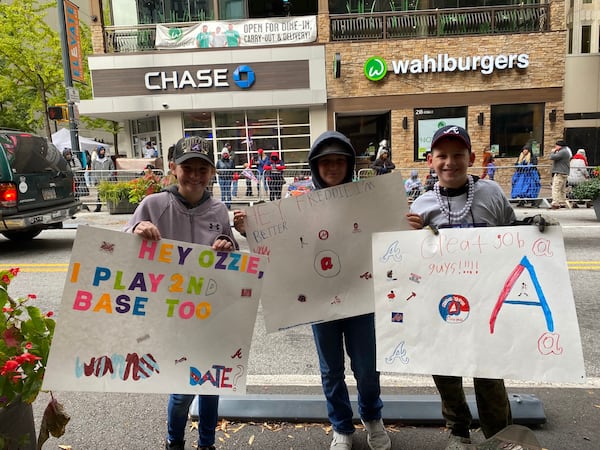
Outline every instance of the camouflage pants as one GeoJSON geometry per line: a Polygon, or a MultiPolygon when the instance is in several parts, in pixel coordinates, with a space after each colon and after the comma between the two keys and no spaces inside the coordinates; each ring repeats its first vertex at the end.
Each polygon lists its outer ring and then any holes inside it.
{"type": "MultiPolygon", "coordinates": [[[[480,425],[485,437],[488,438],[512,423],[510,405],[503,379],[474,378],[473,382],[480,425]]],[[[433,378],[442,400],[442,413],[451,432],[457,436],[469,437],[469,433],[472,417],[466,400],[461,377],[443,376],[434,375],[433,378]]]]}

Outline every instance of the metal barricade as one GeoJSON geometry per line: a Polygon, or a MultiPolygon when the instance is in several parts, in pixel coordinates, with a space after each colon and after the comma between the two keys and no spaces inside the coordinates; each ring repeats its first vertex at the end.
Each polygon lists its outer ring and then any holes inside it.
{"type": "MultiPolygon", "coordinates": [[[[304,189],[310,189],[310,170],[290,168],[282,171],[283,179],[273,184],[272,174],[267,173],[262,178],[256,169],[249,170],[245,169],[220,170],[208,188],[215,198],[223,201],[227,200],[226,190],[229,189],[232,204],[248,204],[288,197],[300,186],[304,189]]],[[[524,168],[511,166],[497,166],[493,175],[493,181],[498,183],[510,202],[519,206],[548,207],[551,200],[551,186],[552,182],[551,163],[524,168]]],[[[96,171],[82,170],[75,173],[76,195],[84,205],[95,206],[100,203],[97,192],[97,186],[100,181],[117,182],[128,181],[144,176],[145,171],[120,170],[110,171],[96,171]]],[[[410,176],[412,171],[416,170],[425,190],[431,175],[429,168],[425,164],[417,167],[397,167],[393,172],[400,172],[405,182],[410,176]]],[[[375,176],[375,170],[368,168],[357,170],[355,179],[360,180],[375,176]]],[[[469,169],[469,173],[481,177],[485,172],[485,178],[490,179],[487,170],[480,166],[474,166],[469,169]]],[[[152,170],[154,174],[163,175],[161,170],[152,170]]],[[[413,194],[411,200],[417,197],[413,194]]]]}

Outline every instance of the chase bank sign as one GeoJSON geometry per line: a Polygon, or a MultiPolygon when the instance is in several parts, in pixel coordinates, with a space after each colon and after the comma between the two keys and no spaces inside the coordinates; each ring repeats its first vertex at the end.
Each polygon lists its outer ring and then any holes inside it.
{"type": "Polygon", "coordinates": [[[144,73],[144,82],[147,90],[157,90],[178,89],[193,88],[198,89],[219,87],[224,88],[230,86],[230,81],[241,89],[248,89],[255,83],[256,79],[255,73],[251,67],[247,65],[240,65],[230,74],[229,68],[212,68],[200,69],[194,72],[189,70],[178,71],[174,70],[169,72],[163,71],[153,71],[144,73]]]}

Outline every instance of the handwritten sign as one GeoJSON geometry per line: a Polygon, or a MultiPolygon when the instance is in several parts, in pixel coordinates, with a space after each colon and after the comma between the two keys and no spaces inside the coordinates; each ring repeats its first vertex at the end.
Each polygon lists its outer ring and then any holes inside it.
{"type": "Polygon", "coordinates": [[[44,389],[74,391],[211,394],[228,395],[245,394],[248,357],[262,283],[264,257],[247,253],[214,251],[210,247],[163,239],[159,241],[146,241],[135,235],[85,226],[78,228],[44,381],[44,389]]]}
{"type": "Polygon", "coordinates": [[[266,329],[270,332],[303,324],[332,320],[374,312],[371,252],[371,232],[408,229],[408,223],[405,217],[408,207],[401,174],[393,173],[308,193],[257,205],[247,210],[247,240],[252,251],[269,256],[269,268],[265,276],[261,299],[264,310],[266,329]]]}
{"type": "Polygon", "coordinates": [[[566,264],[566,259],[561,229],[557,226],[547,227],[544,233],[532,226],[460,229],[440,229],[438,236],[427,230],[389,233],[376,233],[373,237],[373,265],[375,285],[377,356],[378,369],[382,371],[419,374],[432,374],[561,382],[583,382],[585,378],[583,358],[575,306],[566,264]]]}

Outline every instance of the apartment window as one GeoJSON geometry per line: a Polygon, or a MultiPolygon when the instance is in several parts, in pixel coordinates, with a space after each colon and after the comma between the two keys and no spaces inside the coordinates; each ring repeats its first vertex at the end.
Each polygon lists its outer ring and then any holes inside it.
{"type": "Polygon", "coordinates": [[[490,132],[490,145],[498,150],[498,156],[503,157],[518,157],[523,145],[527,143],[532,144],[534,154],[542,154],[543,134],[545,106],[543,102],[530,104],[492,105],[491,109],[490,132]]]}
{"type": "Polygon", "coordinates": [[[218,154],[226,143],[231,144],[235,163],[239,167],[251,157],[255,156],[260,147],[268,154],[274,151],[279,151],[287,166],[307,168],[307,157],[310,146],[310,122],[308,109],[304,108],[280,110],[276,109],[240,110],[217,112],[196,112],[184,114],[184,132],[186,136],[194,135],[206,138],[211,142],[211,154],[218,154]]]}
{"type": "Polygon", "coordinates": [[[582,54],[586,53],[590,53],[591,45],[591,25],[585,25],[581,27],[581,52],[582,54]]]}

